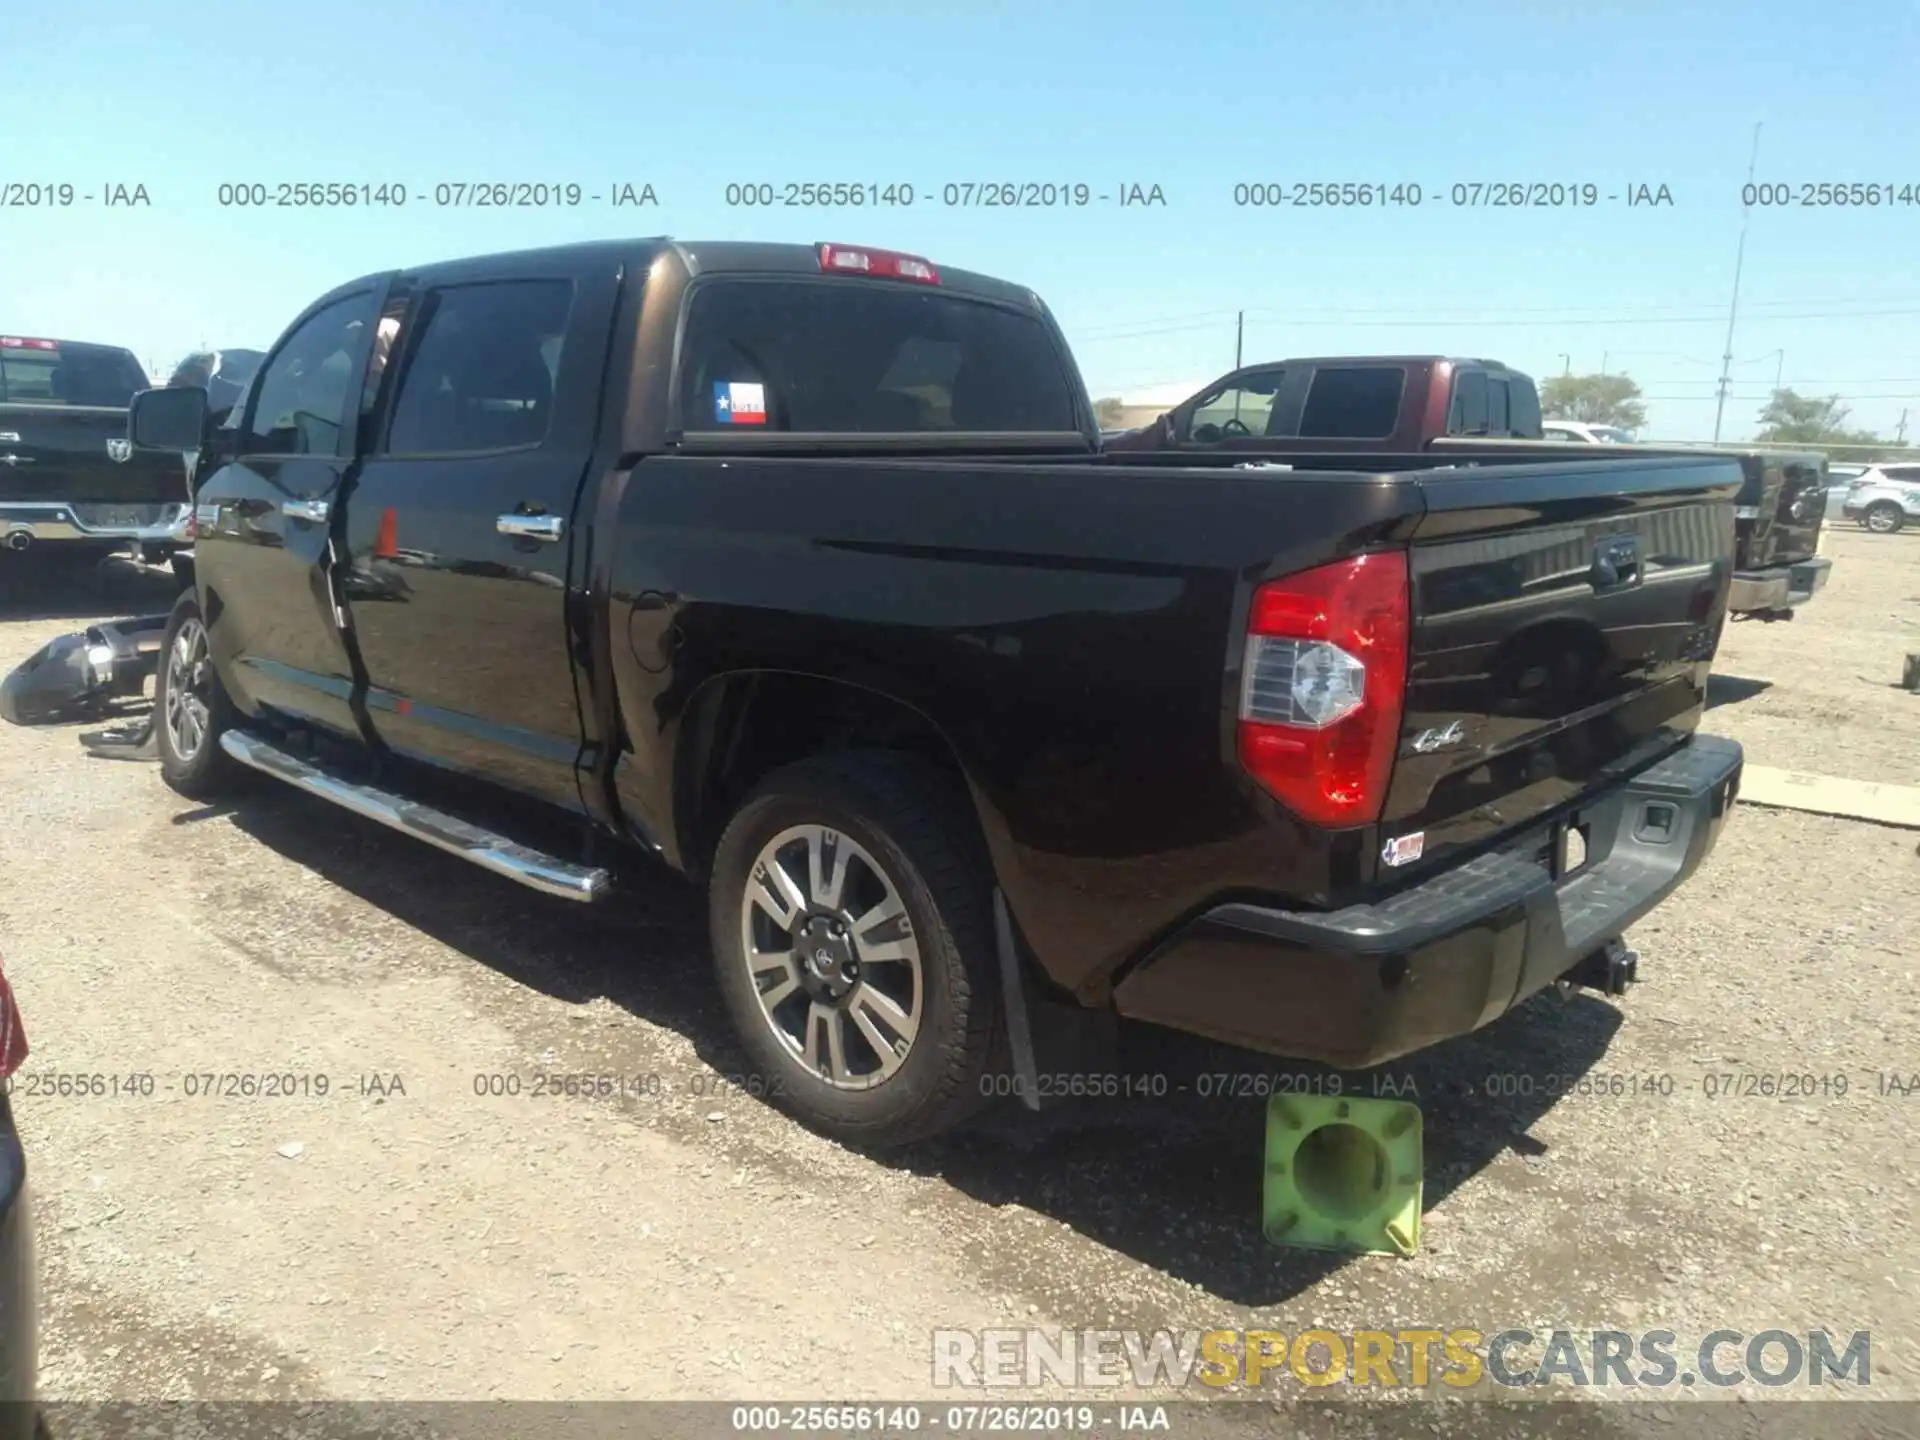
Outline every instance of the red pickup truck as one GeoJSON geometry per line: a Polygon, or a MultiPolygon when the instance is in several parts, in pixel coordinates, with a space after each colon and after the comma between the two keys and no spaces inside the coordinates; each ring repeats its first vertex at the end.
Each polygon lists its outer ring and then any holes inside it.
{"type": "Polygon", "coordinates": [[[1103,450],[1120,452],[1167,450],[1246,451],[1301,450],[1319,454],[1346,451],[1413,453],[1446,436],[1533,439],[1543,438],[1541,408],[1533,380],[1498,361],[1435,356],[1300,357],[1242,368],[1221,377],[1148,425],[1104,439],[1103,450]]]}

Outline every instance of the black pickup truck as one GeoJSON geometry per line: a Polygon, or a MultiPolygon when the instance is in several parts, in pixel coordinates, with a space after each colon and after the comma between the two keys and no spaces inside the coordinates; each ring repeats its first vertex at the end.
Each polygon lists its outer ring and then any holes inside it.
{"type": "Polygon", "coordinates": [[[134,401],[134,440],[170,453],[218,446],[197,496],[198,576],[172,612],[156,695],[164,776],[191,797],[260,771],[551,895],[596,902],[611,888],[585,837],[627,839],[707,886],[718,987],[768,1093],[816,1128],[858,1144],[900,1143],[950,1128],[1007,1074],[1032,1076],[1038,1014],[1118,1012],[1274,1053],[1359,1068],[1477,1028],[1558,979],[1619,991],[1632,970],[1622,933],[1695,871],[1720,834],[1741,777],[1740,747],[1696,732],[1730,580],[1738,465],[1725,459],[1560,457],[1488,475],[1423,456],[1288,473],[1099,453],[1095,415],[1067,345],[1040,299],[1022,287],[870,248],[649,240],[580,244],[366,276],[317,299],[273,346],[244,407],[216,439],[199,389],[150,390],[134,401]],[[584,818],[579,851],[495,821],[509,791],[584,818]]]}
{"type": "Polygon", "coordinates": [[[162,553],[183,546],[189,495],[184,457],[134,451],[128,439],[128,406],[134,394],[149,385],[144,369],[130,351],[117,347],[26,336],[0,335],[0,545],[13,552],[50,544],[72,554],[103,554],[135,544],[162,553]]]}

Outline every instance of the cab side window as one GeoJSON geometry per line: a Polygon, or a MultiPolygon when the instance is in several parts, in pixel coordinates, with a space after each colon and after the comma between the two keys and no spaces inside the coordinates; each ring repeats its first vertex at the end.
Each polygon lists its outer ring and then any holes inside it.
{"type": "Polygon", "coordinates": [[[1250,373],[1202,399],[1192,413],[1185,439],[1205,444],[1226,439],[1269,435],[1274,422],[1273,405],[1284,376],[1284,370],[1276,369],[1250,373]]]}
{"type": "Polygon", "coordinates": [[[370,291],[339,300],[307,318],[259,375],[257,399],[243,439],[242,453],[279,455],[336,454],[350,390],[357,393],[353,370],[360,343],[375,314],[375,297],[370,291]]]}

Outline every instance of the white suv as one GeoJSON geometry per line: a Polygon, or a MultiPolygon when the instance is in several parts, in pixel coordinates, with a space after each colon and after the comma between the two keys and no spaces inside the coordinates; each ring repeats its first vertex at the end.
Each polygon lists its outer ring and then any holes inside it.
{"type": "Polygon", "coordinates": [[[1635,432],[1621,427],[1557,419],[1549,419],[1542,422],[1543,435],[1546,440],[1579,443],[1635,443],[1635,432]]]}
{"type": "Polygon", "coordinates": [[[1864,473],[1849,482],[1841,513],[1874,533],[1893,534],[1911,522],[1920,522],[1920,464],[1882,464],[1868,467],[1864,473]]]}

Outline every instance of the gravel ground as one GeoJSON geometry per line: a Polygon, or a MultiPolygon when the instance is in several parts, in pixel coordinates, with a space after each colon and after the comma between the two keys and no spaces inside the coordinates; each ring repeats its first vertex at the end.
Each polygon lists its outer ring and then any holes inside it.
{"type": "MultiPolygon", "coordinates": [[[[720,1078],[739,1067],[708,979],[698,897],[636,869],[629,902],[590,909],[540,899],[398,837],[271,786],[232,811],[201,809],[166,790],[151,766],[86,759],[70,727],[0,728],[0,937],[34,1050],[14,1097],[34,1184],[43,1285],[42,1388],[50,1400],[804,1399],[931,1396],[931,1330],[992,1326],[1676,1331],[1682,1357],[1711,1330],[1872,1331],[1872,1387],[1828,1392],[1919,1400],[1920,1103],[1885,1080],[1920,1072],[1920,1002],[1911,937],[1920,927],[1920,835],[1841,820],[1741,807],[1705,870],[1633,934],[1642,982],[1623,1003],[1546,996],[1477,1034],[1390,1068],[1385,1083],[1425,1108],[1426,1204],[1422,1253],[1408,1261],[1276,1251],[1258,1236],[1261,1101],[1198,1098],[1197,1074],[1295,1069],[1141,1027],[1121,1037],[1130,1069],[1171,1079],[1166,1097],[993,1115],[961,1137],[882,1163],[815,1138],[720,1078]],[[481,1097],[488,1079],[539,1072],[631,1076],[628,1095],[599,1098],[481,1097]],[[292,1075],[293,1096],[190,1096],[200,1074],[292,1075]],[[44,1088],[52,1074],[154,1077],[152,1093],[65,1098],[44,1088]],[[1728,1094],[1720,1076],[1814,1076],[1807,1096],[1728,1094]]],[[[1833,583],[1794,623],[1729,629],[1708,728],[1740,738],[1753,763],[1920,784],[1920,699],[1895,690],[1901,652],[1920,647],[1920,538],[1842,531],[1832,537],[1833,583]]],[[[49,600],[0,595],[0,664],[91,616],[165,608],[165,584],[82,576],[49,600]]],[[[1653,1419],[1701,1398],[1781,1402],[1721,1410],[1750,1415],[1813,1392],[1668,1388],[1653,1419]]],[[[1415,1432],[1492,1431],[1422,1406],[1415,1432]]],[[[1354,1433],[1351,1414],[1312,1406],[1311,1433],[1354,1433]]]]}

